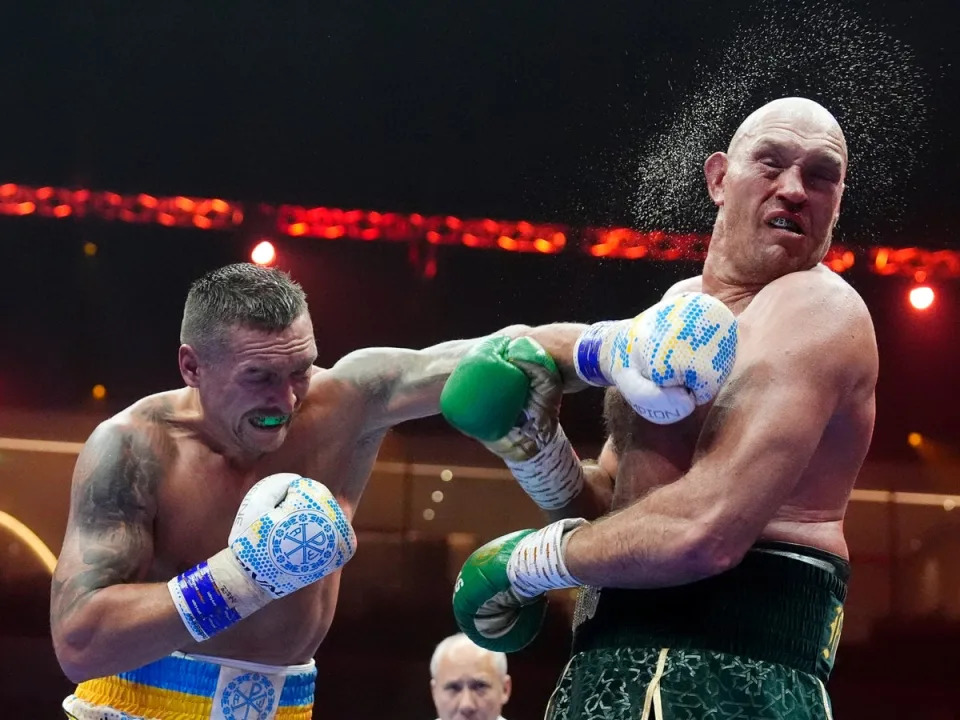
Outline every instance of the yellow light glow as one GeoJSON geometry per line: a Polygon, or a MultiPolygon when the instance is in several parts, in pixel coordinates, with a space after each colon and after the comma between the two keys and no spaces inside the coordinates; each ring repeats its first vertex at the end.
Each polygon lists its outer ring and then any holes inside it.
{"type": "Polygon", "coordinates": [[[45,544],[31,529],[8,513],[0,511],[0,526],[8,530],[29,548],[34,555],[52,575],[56,565],[56,558],[45,544]]]}

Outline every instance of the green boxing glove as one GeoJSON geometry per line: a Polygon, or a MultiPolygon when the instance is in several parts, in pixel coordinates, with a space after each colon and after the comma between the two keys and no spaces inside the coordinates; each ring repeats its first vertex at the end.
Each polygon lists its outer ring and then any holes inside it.
{"type": "Polygon", "coordinates": [[[559,373],[553,360],[539,344],[529,338],[512,339],[501,335],[483,339],[462,358],[445,384],[440,397],[440,410],[449,423],[461,432],[485,442],[494,442],[502,439],[524,419],[524,412],[530,397],[533,378],[524,371],[525,366],[534,366],[547,383],[557,388],[555,402],[558,411],[562,390],[559,373]]]}
{"type": "Polygon", "coordinates": [[[548,590],[576,587],[580,584],[567,570],[562,556],[569,534],[586,523],[584,519],[566,519],[551,524],[540,530],[522,530],[498,538],[477,549],[466,561],[455,583],[453,605],[455,619],[461,630],[476,644],[492,651],[505,652],[518,651],[532,642],[543,624],[547,603],[544,593],[548,590]]]}
{"type": "Polygon", "coordinates": [[[558,420],[563,391],[562,379],[552,357],[534,339],[523,337],[511,340],[505,336],[494,336],[480,341],[460,362],[445,384],[440,401],[441,412],[451,425],[466,434],[481,440],[487,448],[502,458],[525,492],[544,510],[555,510],[565,506],[582,491],[584,480],[583,469],[558,420]]]}

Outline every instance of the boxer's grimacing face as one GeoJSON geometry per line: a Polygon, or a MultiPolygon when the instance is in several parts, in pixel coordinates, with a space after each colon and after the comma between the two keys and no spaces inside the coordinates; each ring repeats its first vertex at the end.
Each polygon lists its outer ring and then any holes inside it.
{"type": "Polygon", "coordinates": [[[283,331],[271,332],[240,326],[230,327],[223,351],[206,366],[200,388],[205,412],[229,434],[237,445],[247,451],[258,454],[279,449],[286,437],[291,421],[305,399],[317,354],[310,314],[304,313],[283,331]]]}
{"type": "Polygon", "coordinates": [[[727,153],[718,153],[707,162],[706,168],[712,197],[720,209],[719,222],[733,262],[739,265],[740,275],[754,281],[767,282],[786,273],[810,268],[821,261],[829,248],[839,212],[847,166],[847,149],[842,133],[831,116],[811,109],[805,104],[780,103],[745,123],[734,138],[727,153]]]}

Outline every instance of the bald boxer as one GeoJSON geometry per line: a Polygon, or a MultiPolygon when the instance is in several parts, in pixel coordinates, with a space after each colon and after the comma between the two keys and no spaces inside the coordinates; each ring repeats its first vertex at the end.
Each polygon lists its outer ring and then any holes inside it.
{"type": "MultiPolygon", "coordinates": [[[[510,651],[534,639],[547,590],[581,586],[576,616],[573,655],[548,708],[549,718],[830,718],[830,704],[824,685],[832,669],[840,636],[849,568],[842,524],[845,508],[872,436],[878,360],[872,320],[858,293],[822,264],[839,212],[847,166],[847,145],[839,124],[825,108],[805,98],[787,98],[768,103],[744,120],[725,151],[712,154],[705,162],[706,185],[718,211],[702,275],[679,283],[663,299],[666,304],[688,292],[703,292],[721,301],[737,316],[738,341],[732,374],[715,399],[673,424],[656,424],[638,414],[620,388],[606,393],[605,414],[610,433],[598,462],[584,467],[580,493],[546,509],[558,520],[542,529],[520,531],[490,542],[467,560],[455,586],[454,613],[461,628],[478,644],[510,651]]],[[[611,385],[611,377],[589,352],[592,330],[554,359],[561,373],[572,368],[589,384],[611,385]]],[[[571,453],[548,467],[521,466],[516,479],[543,492],[565,485],[571,453]]]]}
{"type": "Polygon", "coordinates": [[[350,353],[328,369],[315,366],[317,348],[304,291],[283,272],[242,263],[210,272],[192,285],[185,303],[178,360],[184,387],[145,397],[100,425],[85,443],[74,472],[69,519],[52,586],[51,625],[54,647],[65,674],[79,686],[64,702],[65,712],[78,720],[113,718],[310,718],[314,696],[314,655],[332,623],[342,567],[357,550],[351,522],[386,432],[396,423],[437,413],[442,388],[458,361],[470,352],[477,382],[485,382],[484,367],[500,367],[497,383],[487,383],[484,401],[500,409],[513,403],[510,421],[491,432],[504,435],[518,415],[544,401],[532,392],[522,364],[539,362],[583,333],[583,325],[512,326],[489,338],[452,341],[421,350],[370,348],[350,353]]]}

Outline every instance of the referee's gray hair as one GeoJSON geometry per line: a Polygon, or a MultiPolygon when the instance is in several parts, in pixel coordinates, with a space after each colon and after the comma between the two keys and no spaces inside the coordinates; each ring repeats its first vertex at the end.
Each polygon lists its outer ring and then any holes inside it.
{"type": "MultiPolygon", "coordinates": [[[[438,666],[443,655],[457,645],[465,643],[476,646],[464,633],[457,633],[442,640],[436,647],[430,661],[430,670],[431,678],[436,678],[438,666]]],[[[493,657],[494,666],[501,677],[507,676],[507,658],[505,653],[480,649],[488,653],[493,657]]]]}

